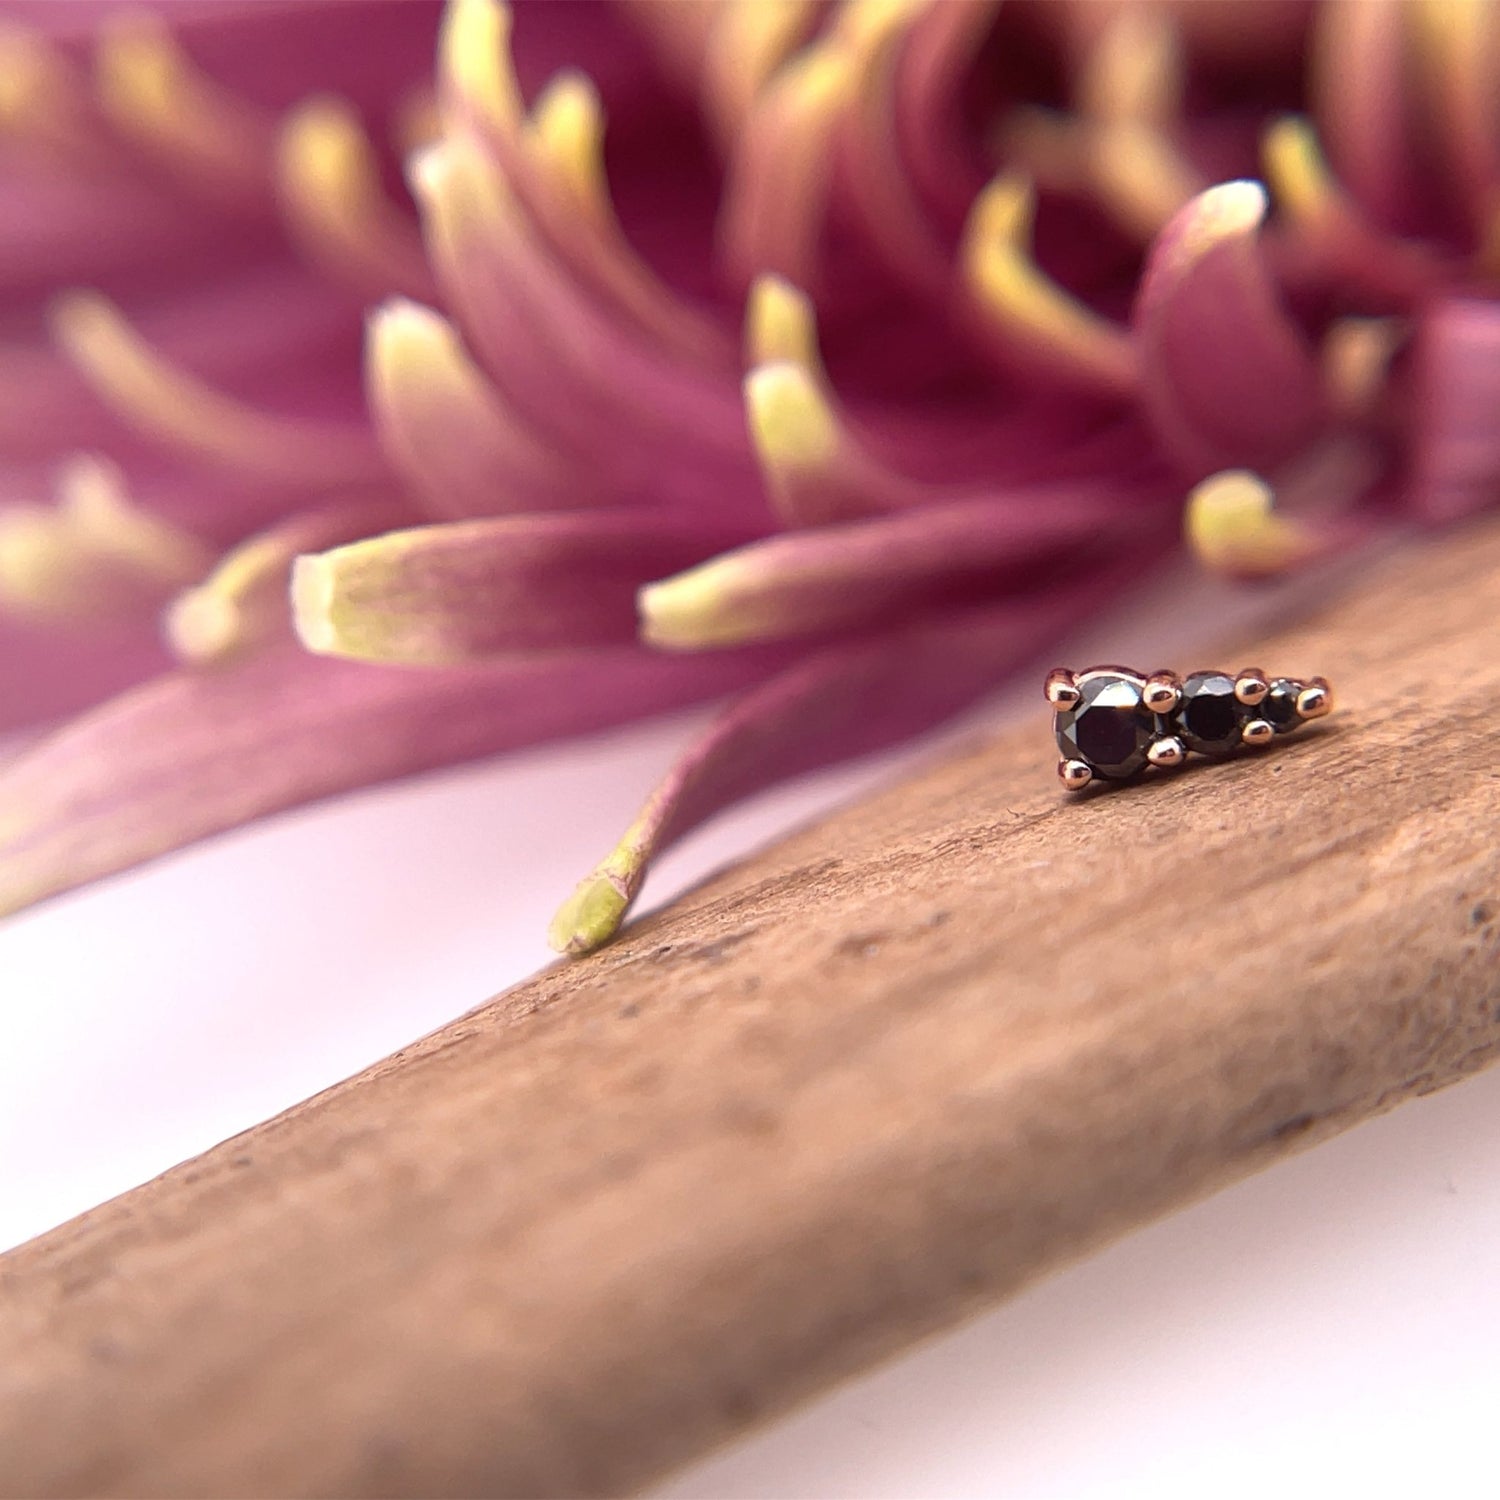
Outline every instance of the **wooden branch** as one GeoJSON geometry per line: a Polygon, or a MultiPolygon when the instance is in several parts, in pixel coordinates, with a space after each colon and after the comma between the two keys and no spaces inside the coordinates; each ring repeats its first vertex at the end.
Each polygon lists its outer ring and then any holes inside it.
{"type": "Polygon", "coordinates": [[[1491,1059],[1500,1043],[1500,651],[1500,529],[1490,527],[1401,560],[1323,618],[1233,660],[1334,678],[1341,713],[1265,756],[1073,802],[1059,794],[1043,712],[1030,726],[852,808],[710,883],[590,961],[555,968],[363,1074],[0,1260],[0,1482],[10,1494],[566,1494],[632,1487],[1130,1227],[1404,1098],[1436,1088],[1491,1059]]]}

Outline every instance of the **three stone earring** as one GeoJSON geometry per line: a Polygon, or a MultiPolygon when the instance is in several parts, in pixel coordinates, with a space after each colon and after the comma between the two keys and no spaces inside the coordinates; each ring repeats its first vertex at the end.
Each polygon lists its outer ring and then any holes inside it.
{"type": "Polygon", "coordinates": [[[1247,747],[1260,747],[1333,709],[1332,691],[1325,679],[1270,678],[1255,668],[1237,674],[1203,670],[1182,678],[1171,672],[1144,674],[1121,666],[1096,666],[1078,673],[1060,667],[1047,675],[1045,692],[1055,711],[1054,729],[1060,754],[1059,775],[1068,790],[1080,790],[1096,779],[1124,782],[1151,766],[1170,768],[1181,764],[1191,752],[1220,759],[1247,747]]]}

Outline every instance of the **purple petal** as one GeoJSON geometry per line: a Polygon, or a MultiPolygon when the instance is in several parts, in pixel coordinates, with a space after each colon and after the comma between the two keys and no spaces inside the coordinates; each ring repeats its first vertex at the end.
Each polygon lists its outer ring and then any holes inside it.
{"type": "Polygon", "coordinates": [[[1155,429],[1188,478],[1199,478],[1223,468],[1244,467],[1268,472],[1290,457],[1317,429],[1324,416],[1317,364],[1306,342],[1282,307],[1256,238],[1267,204],[1261,185],[1243,180],[1218,186],[1199,196],[1176,216],[1153,247],[1133,314],[1144,407],[1155,429]]]}
{"type": "MultiPolygon", "coordinates": [[[[1074,621],[1083,599],[1073,592],[1056,594],[1046,603],[1014,601],[936,617],[902,631],[828,646],[763,684],[730,708],[682,758],[654,792],[620,842],[561,908],[549,934],[554,948],[573,953],[589,952],[612,936],[639,891],[651,859],[717,811],[768,786],[827,764],[862,755],[921,733],[962,711],[1074,621]]],[[[1092,605],[1118,585],[1095,577],[1089,591],[1092,605]]]]}
{"type": "Polygon", "coordinates": [[[1500,313],[1500,306],[1484,300],[1451,298],[1435,303],[1422,317],[1417,328],[1410,380],[1410,494],[1413,511],[1428,521],[1452,521],[1500,502],[1500,313]]]}
{"type": "Polygon", "coordinates": [[[373,311],[368,323],[366,377],[371,409],[386,456],[437,518],[454,519],[532,510],[577,509],[609,502],[612,490],[584,465],[570,464],[544,446],[509,407],[487,376],[471,361],[455,329],[440,313],[399,299],[373,311]]]}
{"type": "Polygon", "coordinates": [[[642,636],[653,644],[677,650],[699,650],[833,632],[863,625],[875,628],[933,606],[995,592],[1005,578],[1034,580],[1049,565],[1055,569],[1067,551],[1090,546],[1122,527],[1139,527],[1140,508],[1122,502],[1121,488],[1055,487],[929,507],[891,517],[775,536],[752,543],[641,591],[642,636]]]}
{"type": "Polygon", "coordinates": [[[717,695],[760,677],[775,658],[752,654],[706,660],[654,656],[632,649],[492,667],[419,672],[322,660],[285,646],[220,671],[184,672],[150,682],[58,732],[0,768],[0,912],[14,910],[271,813],[339,793],[565,735],[580,733],[717,695]]]}
{"type": "Polygon", "coordinates": [[[298,560],[293,582],[294,620],[304,645],[314,651],[368,661],[415,664],[459,663],[507,653],[545,651],[629,642],[636,636],[636,591],[650,579],[694,563],[744,539],[747,532],[688,516],[619,511],[492,518],[393,532],[298,560]]]}

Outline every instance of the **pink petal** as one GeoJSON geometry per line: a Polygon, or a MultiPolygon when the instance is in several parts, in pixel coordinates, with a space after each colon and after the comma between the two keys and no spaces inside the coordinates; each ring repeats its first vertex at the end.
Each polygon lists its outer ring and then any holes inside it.
{"type": "Polygon", "coordinates": [[[1035,586],[1071,554],[1071,566],[1114,532],[1141,526],[1141,508],[1129,504],[1121,487],[1055,487],[929,507],[886,518],[803,531],[759,540],[643,590],[641,602],[644,639],[667,648],[697,650],[828,633],[857,627],[880,628],[929,608],[992,595],[1006,585],[1035,586]]]}
{"type": "Polygon", "coordinates": [[[30,625],[0,613],[0,734],[52,721],[79,711],[166,669],[170,661],[153,621],[143,621],[131,628],[115,626],[106,631],[82,629],[76,631],[30,625]]]}
{"type": "Polygon", "coordinates": [[[1244,181],[1221,185],[1201,194],[1175,217],[1153,247],[1133,313],[1144,407],[1158,435],[1190,479],[1232,466],[1269,471],[1290,457],[1316,431],[1324,416],[1319,375],[1312,351],[1281,305],[1256,237],[1266,209],[1266,194],[1258,183],[1244,181]]]}
{"type": "Polygon", "coordinates": [[[679,495],[694,486],[744,482],[750,466],[734,387],[666,362],[634,334],[592,305],[583,289],[538,241],[509,186],[476,142],[450,142],[425,160],[417,179],[430,249],[441,285],[459,314],[462,331],[509,404],[527,418],[540,439],[571,459],[586,457],[623,490],[671,484],[679,495]]]}
{"type": "MultiPolygon", "coordinates": [[[[825,647],[751,692],[728,710],[682,757],[653,793],[619,844],[560,910],[549,937],[558,950],[579,953],[596,947],[614,933],[639,891],[651,859],[717,811],[768,786],[827,764],[862,755],[925,731],[963,710],[1073,622],[1084,602],[1081,593],[1055,593],[1048,602],[1011,601],[929,619],[904,630],[825,647]]],[[[1087,592],[1090,609],[1120,584],[1118,573],[1112,580],[1094,577],[1087,592]]]]}
{"type": "Polygon", "coordinates": [[[1422,317],[1417,327],[1410,380],[1410,492],[1412,509],[1425,520],[1441,522],[1452,521],[1500,502],[1500,312],[1500,305],[1476,299],[1452,298],[1435,303],[1422,317]]]}
{"type": "Polygon", "coordinates": [[[650,579],[690,565],[744,539],[747,532],[690,516],[633,512],[582,512],[483,519],[393,532],[299,559],[292,582],[295,619],[303,643],[314,651],[371,661],[419,664],[461,663],[507,653],[547,651],[630,642],[636,635],[636,592],[650,579]]]}
{"type": "Polygon", "coordinates": [[[373,311],[368,322],[366,369],[368,398],[382,447],[391,463],[437,518],[454,519],[532,510],[572,509],[607,503],[613,493],[586,464],[570,464],[542,444],[467,353],[456,330],[440,313],[397,299],[373,311]]]}
{"type": "Polygon", "coordinates": [[[287,646],[220,671],[182,672],[144,685],[47,738],[0,769],[0,910],[11,911],[268,814],[328,796],[565,735],[580,733],[719,694],[759,678],[773,659],[763,655],[699,660],[652,656],[632,648],[550,661],[421,672],[321,660],[287,646]]]}

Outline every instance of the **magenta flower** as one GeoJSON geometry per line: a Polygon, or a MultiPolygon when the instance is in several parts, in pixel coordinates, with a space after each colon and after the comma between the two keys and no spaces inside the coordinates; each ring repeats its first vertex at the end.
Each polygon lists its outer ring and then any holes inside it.
{"type": "Polygon", "coordinates": [[[1500,27],[1484,5],[940,3],[882,0],[540,5],[510,17],[491,0],[455,0],[439,18],[420,3],[175,3],[147,19],[100,4],[18,6],[0,41],[0,251],[11,314],[0,366],[7,508],[0,512],[0,591],[9,723],[49,716],[151,672],[157,618],[177,664],[39,741],[0,772],[0,907],[11,909],[269,812],[350,788],[740,690],[558,916],[555,943],[582,952],[615,931],[657,851],[729,802],[783,777],[917,733],[964,708],[1187,539],[1210,568],[1260,576],[1309,562],[1394,520],[1448,521],[1494,501],[1500,476],[1500,312],[1485,293],[1500,265],[1494,70],[1500,27]],[[51,472],[56,503],[29,501],[51,472]]]}

